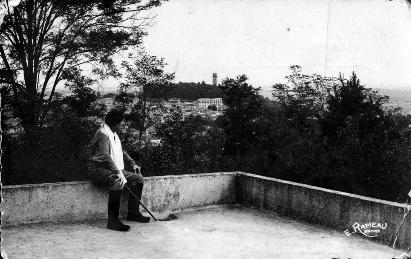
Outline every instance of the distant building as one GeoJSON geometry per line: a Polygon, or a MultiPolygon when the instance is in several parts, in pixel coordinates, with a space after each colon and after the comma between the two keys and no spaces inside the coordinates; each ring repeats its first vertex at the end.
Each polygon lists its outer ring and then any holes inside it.
{"type": "Polygon", "coordinates": [[[221,110],[224,109],[224,105],[222,99],[223,98],[201,98],[196,100],[196,106],[200,109],[206,109],[210,106],[208,105],[215,105],[217,108],[217,110],[221,110]]]}
{"type": "Polygon", "coordinates": [[[170,98],[168,102],[170,105],[175,106],[180,106],[181,104],[181,103],[180,99],[176,98],[170,98]]]}
{"type": "Polygon", "coordinates": [[[99,97],[97,100],[97,102],[99,102],[105,105],[106,105],[106,109],[109,110],[113,108],[114,107],[113,100],[114,102],[114,98],[112,97],[106,97],[102,96],[104,97],[99,97]]]}
{"type": "Polygon", "coordinates": [[[150,142],[153,146],[160,146],[161,144],[161,140],[159,139],[151,139],[150,142]]]}
{"type": "Polygon", "coordinates": [[[217,79],[218,81],[217,77],[217,73],[213,73],[213,78],[212,83],[213,81],[213,86],[217,86],[217,79]]]}
{"type": "Polygon", "coordinates": [[[181,104],[181,108],[185,110],[190,111],[196,109],[196,104],[193,102],[182,102],[181,104]]]}

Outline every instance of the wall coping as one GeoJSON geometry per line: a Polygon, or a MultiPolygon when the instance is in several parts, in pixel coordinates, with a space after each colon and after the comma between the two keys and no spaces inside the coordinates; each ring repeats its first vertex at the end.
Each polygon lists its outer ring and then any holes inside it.
{"type": "MultiPolygon", "coordinates": [[[[239,171],[234,171],[230,172],[217,172],[211,173],[189,174],[176,175],[154,176],[145,177],[145,179],[151,180],[154,179],[177,178],[198,177],[203,177],[219,175],[241,175],[254,178],[296,186],[329,193],[337,195],[345,196],[366,201],[379,203],[386,205],[393,206],[405,209],[411,209],[411,205],[394,202],[360,195],[329,189],[306,184],[299,183],[281,179],[258,175],[253,174],[239,171]]],[[[2,190],[5,190],[19,188],[27,188],[44,187],[53,186],[72,185],[76,185],[89,184],[89,181],[74,181],[70,182],[60,182],[48,183],[34,184],[14,185],[2,186],[2,190]]]]}
{"type": "Polygon", "coordinates": [[[304,184],[281,179],[263,176],[248,173],[242,172],[238,172],[239,175],[242,175],[259,179],[282,183],[301,187],[310,189],[329,193],[359,199],[371,202],[374,202],[386,205],[393,206],[401,208],[411,209],[411,205],[404,204],[380,199],[354,194],[330,189],[320,187],[304,184]]]}
{"type": "MultiPolygon", "coordinates": [[[[69,182],[58,182],[48,183],[30,184],[14,185],[10,185],[2,186],[3,191],[4,190],[18,188],[29,188],[40,187],[55,186],[70,185],[74,185],[89,184],[89,181],[71,181],[69,182]]],[[[200,177],[202,177],[220,175],[236,175],[239,173],[235,172],[215,172],[213,173],[207,173],[191,174],[171,175],[157,176],[153,176],[143,177],[146,179],[150,180],[155,179],[176,178],[200,177]]]]}

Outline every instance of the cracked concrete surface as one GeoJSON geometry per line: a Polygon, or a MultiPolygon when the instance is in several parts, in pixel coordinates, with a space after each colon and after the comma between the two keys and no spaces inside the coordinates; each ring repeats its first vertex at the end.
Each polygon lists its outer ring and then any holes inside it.
{"type": "Polygon", "coordinates": [[[177,214],[178,220],[166,222],[152,222],[148,224],[129,222],[132,229],[128,232],[115,232],[105,228],[105,221],[70,223],[48,223],[25,225],[2,229],[2,247],[10,258],[144,258],[330,258],[364,258],[385,259],[400,255],[403,250],[396,250],[353,235],[348,237],[343,233],[344,229],[340,232],[321,228],[282,217],[275,214],[237,206],[216,206],[196,210],[188,211],[177,214]]]}

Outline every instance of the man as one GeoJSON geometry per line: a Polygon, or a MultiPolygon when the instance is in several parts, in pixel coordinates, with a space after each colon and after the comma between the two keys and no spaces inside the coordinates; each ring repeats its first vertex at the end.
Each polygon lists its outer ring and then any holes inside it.
{"type": "MultiPolygon", "coordinates": [[[[130,226],[122,223],[119,218],[119,212],[121,195],[124,185],[127,185],[134,194],[140,199],[142,194],[143,186],[143,177],[140,172],[140,168],[135,162],[122,148],[121,143],[117,134],[121,129],[123,121],[123,112],[116,110],[110,110],[105,118],[105,122],[95,135],[92,144],[92,148],[93,156],[89,159],[88,170],[89,178],[93,184],[104,189],[109,191],[107,228],[112,230],[121,231],[128,231],[130,226]]],[[[129,195],[128,202],[128,209],[127,220],[145,223],[149,222],[151,218],[143,216],[140,212],[138,201],[131,195],[129,195]]]]}

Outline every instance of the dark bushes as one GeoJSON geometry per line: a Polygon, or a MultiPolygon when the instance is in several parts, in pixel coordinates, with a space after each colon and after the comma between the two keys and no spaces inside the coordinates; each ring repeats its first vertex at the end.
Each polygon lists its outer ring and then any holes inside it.
{"type": "MultiPolygon", "coordinates": [[[[349,80],[317,76],[302,75],[300,67],[294,66],[286,84],[274,85],[274,101],[259,96],[259,89],[248,84],[246,76],[224,80],[221,87],[225,95],[224,102],[228,108],[215,122],[195,115],[184,118],[181,110],[167,111],[162,118],[151,119],[156,136],[162,140],[160,145],[139,142],[140,125],[135,123],[136,110],[132,109],[126,117],[125,130],[121,136],[125,150],[141,164],[144,176],[197,173],[239,170],[392,201],[404,202],[410,189],[410,115],[405,115],[397,108],[383,108],[388,98],[362,86],[354,74],[349,80]]],[[[75,94],[87,94],[88,105],[79,105],[80,97],[61,98],[56,103],[50,116],[38,149],[29,149],[21,132],[3,134],[3,184],[15,184],[81,180],[86,179],[87,148],[104,114],[104,107],[96,105],[90,91],[79,91],[75,94]]]]}

